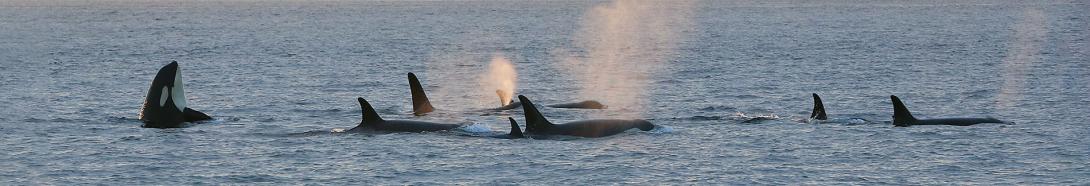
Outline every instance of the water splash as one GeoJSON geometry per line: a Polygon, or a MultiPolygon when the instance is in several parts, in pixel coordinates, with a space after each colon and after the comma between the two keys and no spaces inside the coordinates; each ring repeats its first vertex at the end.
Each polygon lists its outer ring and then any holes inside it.
{"type": "Polygon", "coordinates": [[[1047,18],[1045,13],[1038,8],[1026,8],[1023,12],[1022,20],[1013,26],[1014,32],[1014,38],[1008,47],[1007,55],[1003,60],[1002,66],[1003,70],[1001,76],[1004,81],[999,93],[996,98],[998,108],[1010,108],[1023,99],[1023,93],[1028,69],[1041,60],[1038,55],[1042,48],[1043,42],[1048,33],[1047,26],[1047,18]]]}
{"type": "Polygon", "coordinates": [[[462,131],[470,133],[489,133],[493,131],[487,126],[488,125],[478,123],[474,123],[472,124],[466,125],[460,128],[458,128],[462,131]]]}
{"type": "Polygon", "coordinates": [[[512,102],[517,86],[517,72],[513,64],[504,56],[498,54],[493,56],[489,65],[489,69],[486,74],[482,74],[480,83],[482,88],[486,89],[485,92],[493,91],[494,90],[501,101],[499,106],[507,105],[512,102]]]}
{"type": "Polygon", "coordinates": [[[691,1],[628,1],[618,0],[595,7],[587,12],[581,30],[576,36],[576,44],[587,52],[559,52],[560,66],[575,75],[580,84],[579,96],[583,99],[594,99],[617,108],[633,110],[632,112],[622,113],[624,117],[633,117],[641,115],[646,111],[647,86],[652,82],[654,74],[670,60],[681,38],[681,32],[691,27],[691,1]]]}

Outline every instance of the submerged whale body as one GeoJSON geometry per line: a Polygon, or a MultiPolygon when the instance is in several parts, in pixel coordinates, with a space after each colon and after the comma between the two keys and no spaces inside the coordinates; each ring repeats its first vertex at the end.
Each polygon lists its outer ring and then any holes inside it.
{"type": "MultiPolygon", "coordinates": [[[[547,105],[547,107],[558,108],[583,109],[606,109],[607,106],[597,101],[591,100],[584,101],[571,103],[567,103],[547,105]]],[[[522,107],[522,102],[512,100],[504,91],[500,90],[496,90],[496,94],[500,97],[502,107],[493,108],[488,110],[508,110],[522,107]]]]}
{"type": "Polygon", "coordinates": [[[347,131],[350,132],[364,132],[369,131],[392,132],[417,132],[440,131],[454,129],[462,126],[461,125],[455,124],[448,124],[428,122],[404,120],[385,120],[381,118],[370,104],[364,99],[361,96],[358,101],[362,109],[362,119],[359,125],[347,131]]]}
{"type": "Polygon", "coordinates": [[[915,125],[944,125],[967,126],[984,123],[1009,123],[993,118],[948,118],[926,119],[918,119],[914,117],[900,99],[896,95],[890,95],[894,106],[893,125],[899,127],[905,127],[915,125]]]}
{"type": "Polygon", "coordinates": [[[530,100],[524,96],[520,95],[518,97],[523,106],[526,120],[526,129],[525,134],[532,137],[536,136],[561,135],[585,137],[603,137],[621,133],[630,129],[635,128],[645,131],[652,130],[655,126],[648,121],[639,119],[630,120],[608,119],[584,120],[561,124],[554,124],[550,122],[541,114],[530,100]]]}
{"type": "Polygon", "coordinates": [[[145,123],[141,127],[152,128],[176,128],[185,127],[185,122],[192,122],[213,119],[201,112],[188,108],[184,94],[183,84],[179,67],[176,61],[174,61],[160,69],[153,80],[140,112],[139,119],[145,123]]]}
{"type": "Polygon", "coordinates": [[[579,102],[571,103],[567,103],[559,104],[547,105],[548,107],[559,108],[564,108],[585,109],[605,109],[608,107],[605,105],[600,103],[600,102],[592,100],[588,100],[579,102]]]}

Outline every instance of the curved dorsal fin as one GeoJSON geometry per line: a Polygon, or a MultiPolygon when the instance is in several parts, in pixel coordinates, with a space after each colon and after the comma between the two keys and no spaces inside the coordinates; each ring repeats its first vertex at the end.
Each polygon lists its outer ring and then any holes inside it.
{"type": "Polygon", "coordinates": [[[509,133],[509,136],[519,138],[523,138],[525,137],[519,126],[515,120],[511,117],[509,117],[510,125],[511,125],[511,129],[509,133]]]}
{"type": "Polygon", "coordinates": [[[826,120],[828,119],[821,99],[816,93],[812,93],[814,101],[814,107],[812,113],[810,117],[811,119],[826,120]]]}
{"type": "Polygon", "coordinates": [[[412,98],[414,115],[422,115],[434,111],[434,109],[431,104],[424,91],[418,79],[414,74],[410,72],[408,76],[412,98]]]}
{"type": "Polygon", "coordinates": [[[527,132],[535,131],[543,128],[552,126],[553,124],[546,119],[538,110],[534,104],[523,95],[519,95],[518,97],[523,107],[526,120],[527,132]]]}
{"type": "Polygon", "coordinates": [[[377,113],[371,105],[363,98],[362,97],[358,97],[358,101],[362,109],[362,119],[360,125],[360,126],[367,125],[371,125],[379,123],[384,121],[377,113]]]}
{"type": "Polygon", "coordinates": [[[891,95],[891,100],[893,103],[894,108],[893,123],[896,126],[908,126],[912,122],[918,119],[914,118],[910,112],[901,100],[895,95],[891,95]]]}

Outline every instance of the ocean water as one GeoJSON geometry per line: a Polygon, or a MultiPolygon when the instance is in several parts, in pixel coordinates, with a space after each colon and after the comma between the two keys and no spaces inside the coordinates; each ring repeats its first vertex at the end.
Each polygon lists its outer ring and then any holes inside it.
{"type": "Polygon", "coordinates": [[[1090,185],[1090,112],[1089,7],[1085,1],[920,1],[695,1],[691,2],[603,1],[322,1],[15,1],[0,1],[0,177],[0,185],[146,184],[518,184],[541,185],[578,184],[771,184],[973,184],[1090,185]],[[507,140],[478,137],[507,131],[507,116],[523,122],[522,110],[480,111],[500,105],[484,79],[491,58],[508,58],[518,71],[516,92],[542,104],[598,99],[610,107],[604,110],[541,109],[553,123],[596,118],[643,118],[661,127],[652,131],[632,131],[604,138],[549,140],[507,140]],[[174,59],[181,64],[189,106],[217,118],[181,129],[146,129],[135,118],[156,70],[174,59]],[[470,127],[450,132],[376,134],[335,134],[328,131],[355,127],[361,120],[356,97],[368,98],[384,118],[464,123],[470,127]],[[900,96],[917,117],[996,117],[1016,124],[892,127],[890,94],[900,96]],[[412,116],[406,72],[418,74],[438,111],[426,116],[412,116]],[[810,93],[821,94],[831,118],[859,118],[866,122],[805,124],[812,105],[810,93]],[[746,123],[758,115],[776,119],[746,123]]]}

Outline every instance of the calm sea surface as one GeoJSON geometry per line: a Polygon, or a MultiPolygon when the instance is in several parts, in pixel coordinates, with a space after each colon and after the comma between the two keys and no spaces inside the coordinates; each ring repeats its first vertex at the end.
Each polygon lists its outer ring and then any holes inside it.
{"type": "Polygon", "coordinates": [[[1084,1],[1009,2],[1005,1],[917,2],[885,1],[766,1],[624,2],[452,1],[432,2],[398,1],[260,2],[27,1],[0,1],[0,168],[0,185],[145,184],[518,184],[542,185],[659,184],[1009,184],[1090,185],[1090,44],[1090,6],[1084,1]],[[652,131],[632,131],[606,138],[551,140],[507,140],[478,137],[508,131],[507,116],[523,122],[522,110],[480,111],[500,105],[486,77],[493,59],[511,60],[518,74],[516,92],[544,104],[596,99],[611,107],[604,110],[541,109],[555,123],[597,118],[644,118],[660,126],[652,131]],[[182,129],[146,129],[135,119],[157,69],[175,59],[181,64],[189,106],[217,118],[182,129]],[[453,132],[373,134],[335,134],[328,131],[353,127],[361,121],[356,96],[368,99],[384,118],[462,123],[468,126],[453,132]],[[892,127],[890,94],[900,96],[917,117],[993,117],[1017,123],[1010,125],[892,127]],[[418,74],[438,111],[426,116],[412,117],[406,72],[418,74]],[[803,124],[812,106],[810,93],[821,94],[831,118],[862,118],[865,122],[803,124]],[[745,122],[758,116],[779,118],[760,122],[745,122]]]}

